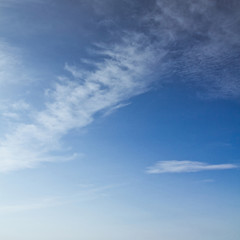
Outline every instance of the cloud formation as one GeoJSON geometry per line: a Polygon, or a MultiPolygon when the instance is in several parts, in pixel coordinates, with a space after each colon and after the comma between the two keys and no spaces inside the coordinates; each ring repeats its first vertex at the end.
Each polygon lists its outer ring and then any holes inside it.
{"type": "Polygon", "coordinates": [[[111,47],[98,46],[98,54],[103,55],[103,60],[98,63],[94,61],[95,71],[89,71],[78,69],[74,66],[66,64],[65,69],[71,74],[71,78],[61,76],[55,85],[54,89],[47,91],[47,100],[44,111],[34,112],[32,123],[23,123],[16,126],[13,132],[5,136],[0,143],[0,153],[1,157],[0,164],[0,171],[9,171],[24,168],[30,168],[36,166],[39,162],[58,161],[71,159],[77,156],[68,156],[64,155],[64,148],[61,144],[61,138],[71,129],[84,127],[91,123],[94,119],[96,114],[105,113],[121,106],[120,104],[132,97],[143,93],[148,90],[152,80],[149,76],[151,67],[155,64],[155,55],[153,47],[147,43],[149,41],[139,34],[127,34],[127,37],[123,39],[122,43],[111,47]],[[55,151],[61,152],[61,156],[52,154],[50,154],[55,151]]]}
{"type": "MultiPolygon", "coordinates": [[[[110,44],[96,44],[94,53],[97,58],[82,61],[81,67],[71,64],[66,64],[65,69],[69,75],[61,76],[52,89],[46,89],[46,97],[43,110],[24,109],[24,114],[30,117],[23,122],[19,116],[19,109],[14,111],[12,107],[2,113],[4,118],[20,120],[7,135],[0,137],[0,171],[8,171],[37,166],[40,162],[59,161],[73,159],[77,155],[69,156],[61,139],[72,129],[85,127],[93,122],[99,114],[108,114],[113,110],[125,105],[130,98],[149,91],[155,83],[161,84],[167,82],[181,81],[195,85],[204,89],[208,96],[217,98],[234,97],[240,97],[239,69],[238,58],[240,54],[240,32],[239,28],[240,20],[239,14],[240,5],[237,1],[231,0],[227,3],[223,1],[200,0],[184,1],[180,6],[177,0],[163,1],[155,1],[147,11],[140,11],[140,15],[136,14],[130,19],[136,19],[129,30],[117,24],[116,35],[121,37],[110,44]]],[[[15,52],[6,42],[0,42],[0,86],[10,82],[25,82],[27,74],[15,52]]],[[[135,9],[137,2],[131,5],[135,9]]],[[[12,5],[17,1],[11,1],[12,5]]],[[[0,1],[1,4],[7,1],[0,1]]]]}
{"type": "Polygon", "coordinates": [[[172,160],[170,161],[160,161],[158,162],[153,166],[147,168],[147,173],[150,174],[172,173],[184,173],[195,172],[213,170],[224,170],[238,168],[238,166],[234,164],[210,164],[202,162],[192,161],[182,161],[172,160]]]}
{"type": "Polygon", "coordinates": [[[149,34],[155,37],[159,43],[159,47],[168,51],[166,59],[169,64],[169,72],[175,72],[179,81],[194,84],[203,88],[209,97],[219,98],[236,97],[240,97],[239,61],[240,49],[240,31],[239,29],[240,19],[239,15],[240,5],[239,1],[231,0],[227,2],[221,1],[202,0],[198,1],[192,0],[185,1],[180,4],[178,0],[172,0],[168,1],[162,0],[156,3],[154,10],[145,16],[144,20],[149,30],[149,34]]]}

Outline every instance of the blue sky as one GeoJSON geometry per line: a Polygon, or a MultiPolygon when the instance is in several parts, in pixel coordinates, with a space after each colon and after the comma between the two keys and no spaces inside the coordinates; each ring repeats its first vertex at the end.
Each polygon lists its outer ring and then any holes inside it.
{"type": "Polygon", "coordinates": [[[240,5],[238,1],[187,0],[181,3],[175,0],[128,1],[64,0],[0,0],[0,224],[0,238],[5,240],[59,240],[63,239],[106,240],[134,239],[195,240],[202,239],[235,240],[239,237],[240,195],[239,187],[240,121],[239,101],[240,97],[239,63],[240,47],[239,13],[240,5]]]}

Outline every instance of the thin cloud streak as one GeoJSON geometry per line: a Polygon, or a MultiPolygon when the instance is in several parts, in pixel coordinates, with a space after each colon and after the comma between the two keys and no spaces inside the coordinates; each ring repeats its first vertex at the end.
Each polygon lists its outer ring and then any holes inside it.
{"type": "Polygon", "coordinates": [[[236,169],[238,166],[234,164],[210,164],[202,162],[192,161],[182,161],[173,160],[169,161],[161,161],[157,162],[154,166],[148,167],[146,172],[149,174],[153,174],[172,173],[182,173],[197,172],[201,171],[218,170],[236,169]]]}

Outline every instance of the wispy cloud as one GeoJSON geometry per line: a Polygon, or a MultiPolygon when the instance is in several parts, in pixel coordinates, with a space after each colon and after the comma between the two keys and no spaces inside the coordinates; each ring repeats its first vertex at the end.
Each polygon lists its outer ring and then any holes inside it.
{"type": "MultiPolygon", "coordinates": [[[[231,0],[227,2],[222,1],[200,0],[186,0],[179,5],[179,1],[175,0],[158,0],[150,4],[145,11],[142,10],[140,15],[134,14],[136,9],[137,1],[132,1],[126,6],[130,9],[134,9],[132,18],[136,23],[140,24],[145,34],[155,46],[156,55],[164,54],[164,58],[157,59],[162,75],[159,80],[166,76],[170,79],[170,82],[180,81],[199,89],[199,96],[210,98],[240,98],[239,64],[240,44],[240,32],[239,28],[240,20],[239,13],[240,9],[240,5],[239,1],[231,0]],[[165,68],[162,68],[164,63],[165,68]]],[[[121,22],[115,19],[114,20],[115,27],[117,32],[121,26],[121,22]]],[[[104,5],[111,6],[109,2],[102,1],[104,5]]]]}
{"type": "Polygon", "coordinates": [[[127,33],[120,44],[110,46],[98,45],[98,53],[104,58],[100,62],[92,61],[95,67],[95,71],[89,71],[78,69],[74,66],[66,65],[66,69],[72,76],[72,78],[60,77],[58,82],[55,85],[54,89],[47,91],[47,96],[48,100],[45,104],[45,110],[34,112],[31,123],[25,123],[17,125],[12,133],[6,135],[0,144],[0,171],[9,171],[24,168],[31,168],[42,162],[53,161],[60,161],[63,159],[73,158],[75,156],[58,156],[51,154],[54,151],[59,151],[64,155],[61,139],[68,131],[74,128],[81,128],[90,124],[94,119],[96,114],[106,113],[119,107],[125,101],[132,97],[148,91],[152,78],[148,77],[152,73],[151,69],[155,62],[155,52],[153,47],[148,43],[149,39],[140,34],[129,34],[127,33]]]}
{"type": "MultiPolygon", "coordinates": [[[[23,51],[17,47],[13,46],[5,41],[5,40],[0,38],[0,109],[3,105],[6,108],[8,104],[12,105],[13,103],[9,102],[13,99],[10,98],[16,99],[14,101],[24,102],[23,98],[19,101],[18,96],[22,95],[23,88],[26,95],[27,91],[26,87],[33,83],[34,79],[32,75],[32,71],[28,69],[24,64],[23,57],[23,51]]],[[[14,106],[10,106],[11,109],[14,106]]],[[[16,105],[15,108],[16,110],[16,105]]]]}
{"type": "Polygon", "coordinates": [[[0,70],[1,68],[0,75],[0,84],[1,88],[4,84],[8,84],[12,82],[16,82],[16,78],[15,80],[16,75],[12,74],[19,70],[21,66],[21,60],[18,53],[18,49],[14,48],[4,41],[0,39],[0,70]]]}
{"type": "Polygon", "coordinates": [[[12,102],[2,101],[2,104],[0,104],[0,109],[1,113],[0,114],[0,118],[1,116],[4,118],[12,120],[21,120],[22,117],[26,118],[26,116],[31,108],[31,107],[28,103],[23,100],[19,100],[18,102],[12,102]]]}
{"type": "Polygon", "coordinates": [[[173,160],[169,161],[160,161],[158,162],[153,166],[147,168],[147,173],[150,174],[172,173],[180,173],[195,172],[213,170],[222,170],[233,169],[238,168],[238,166],[234,164],[210,164],[202,162],[192,161],[182,161],[173,160]]]}

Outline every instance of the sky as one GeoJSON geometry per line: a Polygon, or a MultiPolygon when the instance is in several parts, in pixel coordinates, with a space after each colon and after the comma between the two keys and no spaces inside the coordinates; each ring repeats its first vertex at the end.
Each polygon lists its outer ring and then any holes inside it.
{"type": "Polygon", "coordinates": [[[0,0],[0,239],[9,240],[124,240],[203,240],[237,240],[240,236],[239,226],[240,218],[240,65],[240,2],[236,0],[187,0],[180,2],[176,0],[18,0],[0,0]]]}

